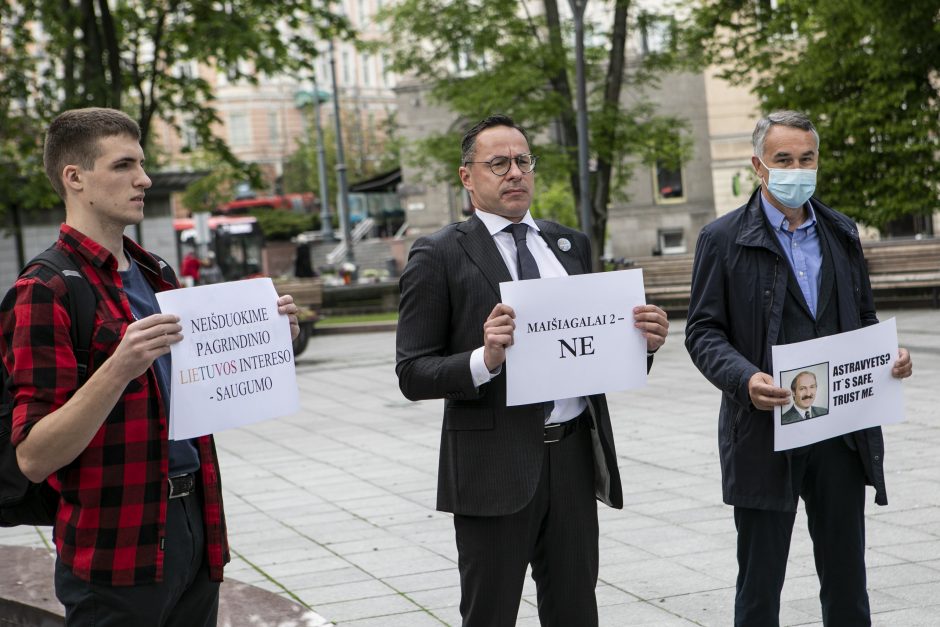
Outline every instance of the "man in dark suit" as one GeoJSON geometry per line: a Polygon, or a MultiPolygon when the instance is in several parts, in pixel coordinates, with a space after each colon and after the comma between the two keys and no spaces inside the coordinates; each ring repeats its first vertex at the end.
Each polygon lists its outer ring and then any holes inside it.
{"type": "Polygon", "coordinates": [[[817,393],[817,379],[814,373],[807,371],[802,371],[793,378],[790,385],[793,405],[782,414],[781,424],[786,425],[828,414],[828,408],[813,406],[817,393]]]}
{"type": "MultiPolygon", "coordinates": [[[[777,386],[773,377],[772,348],[855,330],[878,322],[861,243],[855,222],[814,197],[820,150],[819,134],[806,114],[780,110],[760,119],[754,128],[752,166],[761,183],[746,204],[703,227],[695,251],[685,343],[694,364],[722,393],[718,432],[724,503],[734,507],[738,566],[734,624],[739,627],[774,627],[779,625],[780,602],[798,501],[802,498],[813,543],[823,621],[826,626],[865,626],[871,624],[865,562],[865,485],[875,487],[875,503],[886,506],[883,433],[877,426],[785,451],[774,451],[773,408],[790,404],[791,390],[777,386]]],[[[905,378],[913,374],[910,353],[901,347],[892,368],[892,377],[905,378]]]]}
{"type": "MultiPolygon", "coordinates": [[[[453,512],[462,592],[460,607],[464,626],[497,627],[515,624],[526,568],[531,562],[542,625],[597,625],[595,588],[598,571],[598,524],[595,497],[613,507],[622,508],[622,493],[605,395],[563,399],[548,403],[506,407],[505,350],[513,343],[514,311],[500,301],[499,282],[524,278],[565,276],[590,272],[592,256],[586,235],[551,222],[533,219],[530,214],[536,157],[530,153],[526,132],[506,116],[494,115],[474,126],[463,138],[460,176],[476,211],[473,217],[415,241],[402,277],[396,370],[403,394],[411,400],[445,398],[438,485],[437,509],[453,512]]],[[[647,339],[648,361],[665,340],[668,324],[664,311],[647,304],[634,310],[635,325],[647,339]]]]}

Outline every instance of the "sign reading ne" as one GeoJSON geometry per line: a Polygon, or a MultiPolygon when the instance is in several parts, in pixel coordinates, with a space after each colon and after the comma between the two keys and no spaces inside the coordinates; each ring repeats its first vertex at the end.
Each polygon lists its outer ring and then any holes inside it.
{"type": "Polygon", "coordinates": [[[169,439],[182,440],[296,412],[300,408],[288,317],[278,313],[276,303],[278,296],[270,278],[262,278],[167,291],[156,294],[161,310],[180,316],[183,340],[172,346],[171,395],[169,426],[169,439]]]}
{"type": "Polygon", "coordinates": [[[502,302],[512,307],[516,313],[513,345],[506,352],[507,404],[511,406],[642,387],[646,385],[646,340],[634,325],[633,308],[646,303],[641,269],[553,278],[505,282],[500,284],[502,302]]]}
{"type": "Polygon", "coordinates": [[[774,411],[774,450],[780,451],[810,444],[869,427],[899,422],[904,419],[902,381],[891,376],[891,370],[898,353],[896,322],[893,318],[887,321],[853,331],[802,342],[772,347],[774,378],[778,386],[791,389],[791,406],[776,407],[774,411]]]}

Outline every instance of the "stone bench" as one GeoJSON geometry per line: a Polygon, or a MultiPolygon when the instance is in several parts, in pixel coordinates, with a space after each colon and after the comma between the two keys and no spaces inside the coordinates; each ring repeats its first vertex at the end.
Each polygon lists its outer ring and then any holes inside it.
{"type": "MultiPolygon", "coordinates": [[[[55,558],[53,552],[40,548],[0,545],[0,562],[3,566],[3,575],[0,579],[0,627],[14,625],[28,627],[62,627],[64,623],[64,609],[55,598],[53,576],[55,558]]],[[[314,612],[302,605],[251,585],[227,579],[221,586],[218,625],[228,627],[272,627],[286,625],[311,627],[328,624],[314,612]]]]}

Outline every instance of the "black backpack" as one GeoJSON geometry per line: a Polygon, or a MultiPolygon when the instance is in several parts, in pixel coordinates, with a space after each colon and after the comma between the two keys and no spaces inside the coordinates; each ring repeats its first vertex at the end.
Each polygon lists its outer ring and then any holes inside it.
{"type": "MultiPolygon", "coordinates": [[[[0,361],[0,527],[10,527],[20,525],[54,525],[59,496],[45,481],[39,484],[33,483],[22,474],[17,463],[15,449],[11,443],[13,400],[9,389],[10,381],[6,367],[0,361]]],[[[71,321],[71,339],[78,366],[78,386],[82,385],[87,377],[89,350],[94,329],[94,318],[97,305],[97,296],[86,279],[69,256],[53,246],[38,255],[24,267],[24,271],[37,264],[52,269],[64,278],[68,294],[68,305],[71,321]]]]}

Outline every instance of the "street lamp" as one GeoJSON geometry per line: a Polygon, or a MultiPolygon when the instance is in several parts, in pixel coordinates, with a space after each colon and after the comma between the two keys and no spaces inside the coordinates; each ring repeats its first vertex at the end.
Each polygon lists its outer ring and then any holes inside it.
{"type": "Polygon", "coordinates": [[[346,253],[345,258],[350,264],[355,262],[350,226],[349,205],[345,158],[343,146],[342,133],[336,75],[334,42],[330,38],[329,45],[329,59],[330,63],[335,131],[336,137],[337,159],[336,169],[337,171],[339,210],[342,221],[343,232],[346,245],[346,253]]]}
{"type": "Polygon", "coordinates": [[[320,107],[321,102],[325,102],[330,97],[328,93],[319,90],[316,79],[314,75],[312,92],[299,91],[295,96],[295,101],[298,107],[303,107],[312,103],[314,108],[314,124],[316,136],[319,188],[321,228],[321,239],[325,241],[331,241],[335,239],[332,224],[332,217],[330,213],[328,180],[326,170],[326,161],[323,132],[321,124],[320,107]]]}
{"type": "Polygon", "coordinates": [[[577,116],[579,182],[580,192],[580,209],[582,229],[590,239],[592,235],[592,221],[589,182],[588,149],[588,129],[584,47],[584,23],[583,18],[586,6],[588,0],[569,0],[574,19],[575,29],[576,64],[576,94],[577,116]]]}

